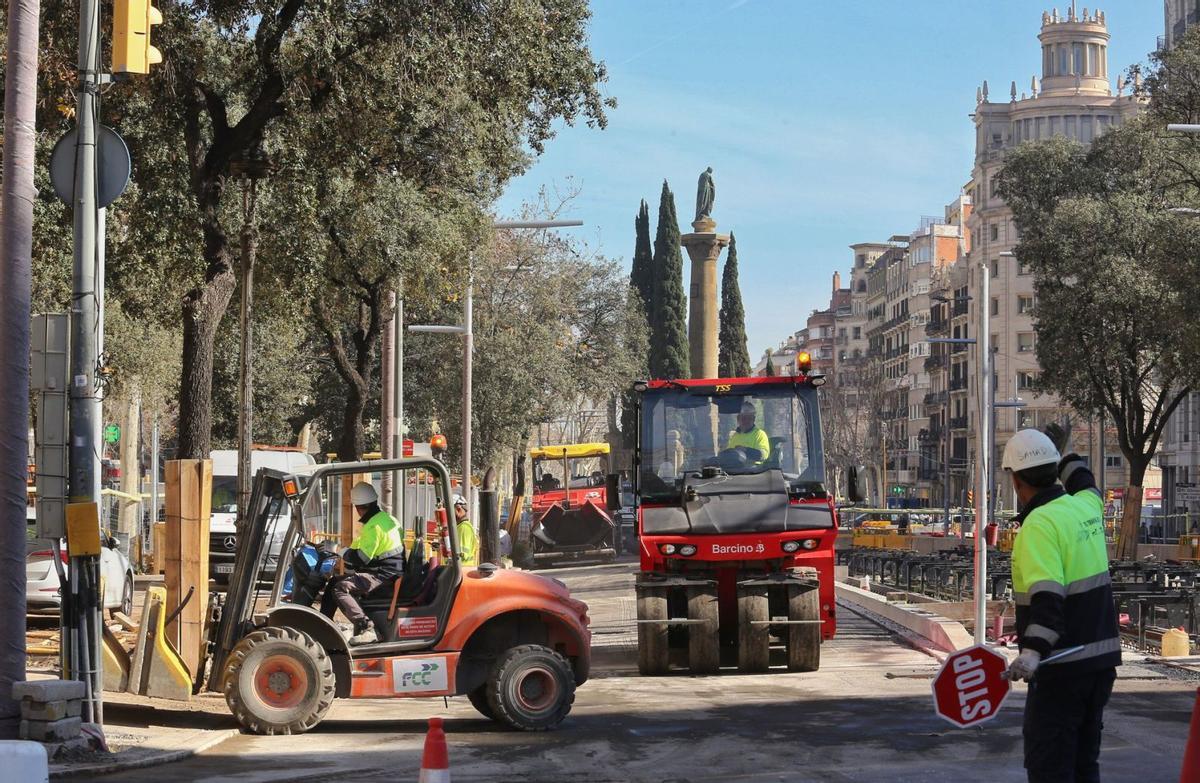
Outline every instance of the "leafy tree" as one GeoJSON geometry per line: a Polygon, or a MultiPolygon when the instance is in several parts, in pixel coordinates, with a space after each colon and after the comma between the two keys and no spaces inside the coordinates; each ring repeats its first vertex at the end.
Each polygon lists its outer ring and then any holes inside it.
{"type": "Polygon", "coordinates": [[[764,364],[763,376],[768,377],[773,377],[777,375],[775,367],[772,360],[773,353],[774,353],[772,349],[767,349],[764,353],[764,364]]]}
{"type": "Polygon", "coordinates": [[[1009,154],[999,181],[999,191],[1013,211],[1021,239],[1015,254],[1034,272],[1037,297],[1034,312],[1040,373],[1038,384],[1083,412],[1104,411],[1116,426],[1119,444],[1130,470],[1117,557],[1132,557],[1136,547],[1144,475],[1169,418],[1196,380],[1200,363],[1200,327],[1195,318],[1195,268],[1182,271],[1200,257],[1200,225],[1169,210],[1190,196],[1195,202],[1195,190],[1180,181],[1172,144],[1154,118],[1140,118],[1104,134],[1088,148],[1062,139],[1023,145],[1009,154]]]}
{"type": "Polygon", "coordinates": [[[649,361],[651,376],[663,379],[690,378],[689,349],[686,324],[687,306],[683,285],[683,264],[678,223],[674,198],[665,179],[660,199],[657,231],[654,244],[653,261],[654,284],[650,317],[651,335],[649,361]]]}
{"type": "Polygon", "coordinates": [[[558,119],[604,123],[603,101],[595,86],[605,75],[583,43],[588,10],[583,0],[528,0],[478,11],[474,4],[384,1],[314,3],[303,0],[236,0],[220,3],[168,4],[161,39],[170,42],[165,63],[151,79],[164,134],[159,143],[184,158],[191,219],[199,226],[201,254],[189,277],[194,285],[183,297],[183,362],[180,399],[180,454],[197,457],[208,451],[211,419],[211,386],[215,337],[236,285],[230,225],[236,214],[228,186],[231,166],[260,147],[279,150],[298,122],[336,112],[347,103],[372,108],[341,133],[373,132],[375,139],[351,134],[364,158],[431,171],[444,178],[516,173],[523,164],[522,146],[539,153],[558,119]],[[454,137],[470,139],[470,154],[446,155],[461,150],[454,137]]]}
{"type": "Polygon", "coordinates": [[[635,221],[635,245],[629,282],[640,297],[642,312],[651,311],[654,287],[654,260],[649,228],[649,210],[646,202],[642,199],[635,221]]]}
{"type": "Polygon", "coordinates": [[[744,310],[739,286],[736,244],[735,237],[731,234],[727,258],[722,276],[721,305],[719,316],[719,340],[718,373],[720,377],[748,377],[752,371],[748,351],[744,320],[744,310]]]}
{"type": "MultiPolygon", "coordinates": [[[[473,256],[475,348],[473,390],[473,463],[478,467],[507,461],[508,453],[520,450],[536,424],[559,417],[578,404],[581,397],[600,403],[626,384],[635,370],[638,345],[626,337],[640,330],[636,322],[630,323],[630,289],[619,266],[605,259],[586,256],[576,241],[557,233],[542,231],[497,232],[489,251],[473,256]]],[[[461,343],[443,336],[414,334],[406,338],[406,405],[415,413],[411,423],[421,432],[436,422],[447,436],[452,461],[460,457],[461,343]]],[[[411,320],[422,322],[459,322],[462,302],[429,300],[408,310],[411,320]]]]}

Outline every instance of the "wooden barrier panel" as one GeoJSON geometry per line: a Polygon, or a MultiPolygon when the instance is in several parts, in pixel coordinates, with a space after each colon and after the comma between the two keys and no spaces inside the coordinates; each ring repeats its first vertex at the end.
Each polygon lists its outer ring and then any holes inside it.
{"type": "Polygon", "coordinates": [[[180,614],[167,628],[167,635],[190,671],[197,672],[205,639],[204,626],[208,603],[209,563],[209,532],[212,484],[212,464],[210,460],[173,460],[166,463],[166,518],[164,571],[167,596],[166,612],[171,613],[188,594],[188,590],[194,588],[192,596],[180,614]]]}

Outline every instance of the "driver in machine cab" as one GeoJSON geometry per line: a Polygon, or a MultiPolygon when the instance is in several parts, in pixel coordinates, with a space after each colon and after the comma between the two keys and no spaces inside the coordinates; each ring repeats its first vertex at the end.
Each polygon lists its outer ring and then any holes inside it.
{"type": "Polygon", "coordinates": [[[737,417],[737,427],[730,435],[725,449],[732,449],[743,448],[748,450],[747,456],[752,464],[760,464],[766,459],[770,452],[770,445],[767,433],[761,428],[756,425],[756,410],[753,404],[748,401],[743,403],[737,417]]]}

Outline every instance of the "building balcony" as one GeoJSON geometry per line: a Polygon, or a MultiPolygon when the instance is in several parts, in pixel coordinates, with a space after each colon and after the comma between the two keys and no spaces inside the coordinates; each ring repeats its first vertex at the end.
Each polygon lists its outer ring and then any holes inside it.
{"type": "Polygon", "coordinates": [[[960,417],[953,417],[949,419],[949,428],[952,430],[966,430],[968,426],[968,420],[966,416],[960,417]]]}
{"type": "Polygon", "coordinates": [[[932,428],[922,429],[918,435],[918,440],[925,443],[939,443],[943,434],[940,428],[936,427],[930,427],[932,428]]]}
{"type": "Polygon", "coordinates": [[[929,482],[937,482],[941,481],[945,478],[940,471],[934,467],[926,465],[922,465],[917,471],[918,481],[929,482]]]}
{"type": "Polygon", "coordinates": [[[952,317],[964,316],[968,314],[968,301],[955,301],[950,312],[952,317]]]}
{"type": "Polygon", "coordinates": [[[948,399],[948,394],[946,391],[928,392],[924,398],[924,405],[929,406],[940,406],[945,404],[948,399]]]}
{"type": "Polygon", "coordinates": [[[951,378],[949,386],[950,391],[960,391],[968,389],[968,377],[960,377],[958,378],[951,378]]]}
{"type": "Polygon", "coordinates": [[[946,366],[946,358],[942,355],[934,355],[927,358],[926,359],[923,366],[925,371],[929,372],[940,369],[946,366]]]}
{"type": "Polygon", "coordinates": [[[949,328],[949,321],[944,319],[940,319],[936,320],[932,320],[925,326],[925,334],[928,336],[933,336],[946,333],[949,328]]]}
{"type": "Polygon", "coordinates": [[[889,481],[894,481],[899,484],[915,484],[917,471],[914,469],[902,469],[894,471],[892,476],[889,476],[889,481]]]}

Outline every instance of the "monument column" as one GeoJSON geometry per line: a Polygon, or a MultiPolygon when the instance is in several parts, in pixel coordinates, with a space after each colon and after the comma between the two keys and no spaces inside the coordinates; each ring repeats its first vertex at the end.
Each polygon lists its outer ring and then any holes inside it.
{"type": "Polygon", "coordinates": [[[717,262],[723,249],[729,244],[729,235],[716,234],[716,223],[710,216],[700,216],[692,223],[693,233],[681,236],[681,244],[686,249],[691,260],[691,282],[689,294],[689,317],[688,328],[690,369],[692,378],[718,378],[718,339],[717,262]]]}

